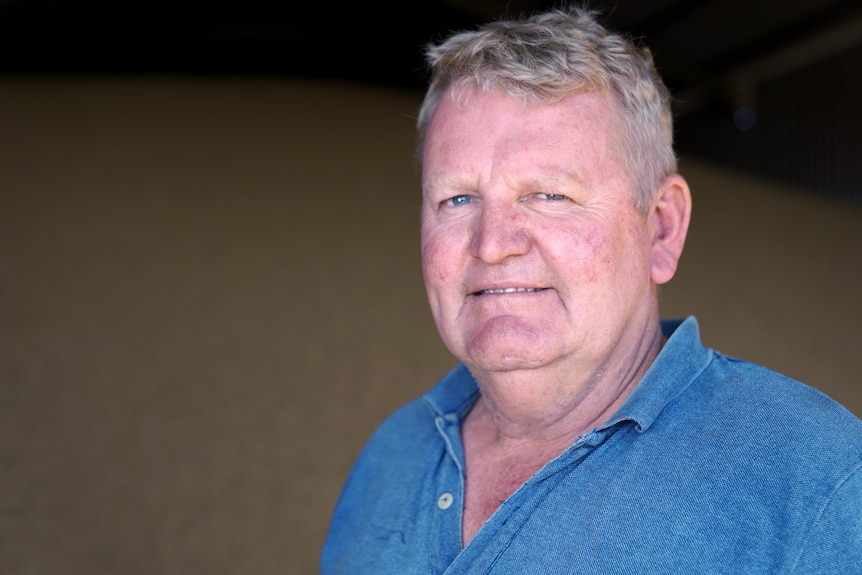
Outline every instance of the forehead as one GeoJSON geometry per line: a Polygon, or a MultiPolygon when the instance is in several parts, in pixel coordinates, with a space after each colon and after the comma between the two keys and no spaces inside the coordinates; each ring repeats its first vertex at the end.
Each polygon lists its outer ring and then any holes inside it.
{"type": "Polygon", "coordinates": [[[610,152],[610,139],[618,124],[618,112],[611,97],[606,92],[586,92],[574,94],[553,103],[527,103],[502,94],[481,92],[476,88],[455,94],[450,90],[443,97],[430,123],[424,146],[423,178],[427,183],[454,172],[501,169],[522,169],[528,166],[535,171],[562,172],[589,166],[597,168],[609,162],[618,163],[610,152]]]}

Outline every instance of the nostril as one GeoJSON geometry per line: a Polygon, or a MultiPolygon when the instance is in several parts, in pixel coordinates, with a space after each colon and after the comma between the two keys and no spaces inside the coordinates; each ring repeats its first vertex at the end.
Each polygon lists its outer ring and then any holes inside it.
{"type": "Polygon", "coordinates": [[[490,228],[486,226],[474,237],[472,249],[474,256],[488,263],[497,263],[509,257],[526,254],[530,249],[530,237],[521,227],[503,226],[490,228]]]}

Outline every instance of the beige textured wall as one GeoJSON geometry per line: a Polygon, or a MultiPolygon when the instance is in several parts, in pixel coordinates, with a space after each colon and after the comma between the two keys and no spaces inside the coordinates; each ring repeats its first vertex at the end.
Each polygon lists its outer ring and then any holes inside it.
{"type": "MultiPolygon", "coordinates": [[[[424,299],[418,257],[418,185],[411,159],[416,94],[373,87],[270,79],[196,79],[177,77],[141,79],[0,79],[0,574],[309,574],[317,572],[317,557],[332,507],[350,463],[372,428],[393,408],[426,389],[453,364],[437,338],[424,299]]],[[[862,212],[685,160],[683,170],[695,189],[695,222],[679,276],[661,292],[666,315],[698,314],[707,343],[811,382],[862,414],[862,314],[860,265],[862,212]]]]}

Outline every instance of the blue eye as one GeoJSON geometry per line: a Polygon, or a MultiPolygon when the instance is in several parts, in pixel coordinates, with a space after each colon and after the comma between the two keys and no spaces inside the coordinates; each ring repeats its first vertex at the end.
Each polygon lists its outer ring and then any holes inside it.
{"type": "Polygon", "coordinates": [[[467,205],[472,202],[472,197],[465,195],[457,195],[445,201],[444,204],[447,205],[455,206],[455,207],[467,205]]]}
{"type": "Polygon", "coordinates": [[[554,201],[559,201],[567,199],[567,197],[561,194],[545,193],[541,193],[536,195],[544,199],[554,201]]]}

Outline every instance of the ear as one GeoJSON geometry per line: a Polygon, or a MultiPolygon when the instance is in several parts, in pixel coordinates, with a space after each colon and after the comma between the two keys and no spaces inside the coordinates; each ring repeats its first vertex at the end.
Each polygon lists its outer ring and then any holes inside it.
{"type": "Polygon", "coordinates": [[[664,180],[651,210],[650,215],[652,228],[651,267],[651,279],[656,285],[666,283],[674,276],[684,245],[690,220],[692,203],[689,187],[685,180],[679,174],[673,174],[664,180]]]}

